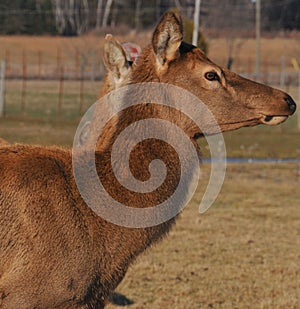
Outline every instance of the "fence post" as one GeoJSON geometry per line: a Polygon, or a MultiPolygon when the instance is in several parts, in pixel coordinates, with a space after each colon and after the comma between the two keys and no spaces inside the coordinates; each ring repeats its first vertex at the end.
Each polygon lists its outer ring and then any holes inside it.
{"type": "Polygon", "coordinates": [[[79,53],[78,48],[75,48],[75,54],[74,59],[75,57],[74,61],[75,69],[75,74],[74,79],[77,80],[79,79],[79,73],[78,75],[79,65],[79,53]]]}
{"type": "Polygon", "coordinates": [[[5,51],[5,58],[6,66],[6,70],[7,78],[9,74],[10,76],[10,52],[7,48],[5,51]]]}
{"type": "Polygon", "coordinates": [[[64,88],[64,68],[62,65],[60,68],[59,85],[59,90],[58,107],[57,113],[58,119],[61,115],[62,109],[63,98],[64,88]]]}
{"type": "Polygon", "coordinates": [[[21,101],[21,106],[22,114],[25,114],[26,96],[26,89],[27,71],[27,64],[26,53],[25,49],[23,49],[22,58],[22,84],[21,101]]]}
{"type": "Polygon", "coordinates": [[[285,72],[286,70],[286,60],[285,56],[282,56],[281,59],[281,64],[280,79],[280,86],[283,87],[285,86],[286,76],[285,72]]]}
{"type": "Polygon", "coordinates": [[[57,50],[56,61],[56,75],[57,79],[60,79],[61,69],[61,50],[58,46],[57,50]]]}
{"type": "Polygon", "coordinates": [[[42,52],[40,49],[38,52],[38,78],[40,81],[42,74],[42,52]]]}
{"type": "Polygon", "coordinates": [[[80,93],[79,110],[79,115],[81,115],[83,110],[84,96],[83,97],[84,93],[84,66],[82,66],[81,69],[80,87],[80,93]]]}
{"type": "Polygon", "coordinates": [[[4,110],[5,92],[5,79],[6,63],[3,59],[1,62],[0,75],[0,117],[3,117],[4,115],[4,110]]]}
{"type": "MultiPolygon", "coordinates": [[[[300,102],[300,69],[298,72],[298,102],[300,102]]],[[[300,131],[300,108],[298,108],[298,114],[297,121],[298,131],[300,131]]]]}
{"type": "Polygon", "coordinates": [[[95,81],[95,68],[96,58],[96,54],[94,50],[92,52],[91,59],[92,57],[91,62],[91,80],[94,81],[95,81]]]}

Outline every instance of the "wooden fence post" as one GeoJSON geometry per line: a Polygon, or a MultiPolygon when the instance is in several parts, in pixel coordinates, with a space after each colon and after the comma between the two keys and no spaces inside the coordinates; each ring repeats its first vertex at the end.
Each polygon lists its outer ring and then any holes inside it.
{"type": "Polygon", "coordinates": [[[25,114],[26,98],[26,88],[27,70],[26,53],[25,49],[23,49],[22,56],[22,84],[21,101],[21,108],[22,114],[25,114]]]}
{"type": "Polygon", "coordinates": [[[61,71],[61,51],[59,47],[57,49],[56,65],[56,73],[57,79],[60,79],[61,71]]]}
{"type": "Polygon", "coordinates": [[[80,87],[80,94],[79,111],[79,115],[83,114],[82,113],[84,100],[83,93],[84,95],[84,66],[82,66],[81,70],[80,87]]]}
{"type": "Polygon", "coordinates": [[[7,48],[5,51],[5,55],[6,69],[6,76],[7,78],[10,74],[10,52],[7,48]]]}
{"type": "Polygon", "coordinates": [[[91,56],[92,56],[91,63],[91,80],[94,81],[95,81],[95,69],[96,63],[95,65],[96,61],[96,54],[94,50],[93,49],[91,56]]]}
{"type": "Polygon", "coordinates": [[[42,53],[40,49],[38,52],[38,77],[39,81],[41,79],[42,71],[42,53]]]}
{"type": "Polygon", "coordinates": [[[75,62],[75,76],[74,76],[77,81],[79,78],[78,70],[79,66],[79,52],[77,47],[75,50],[75,60],[74,58],[75,62]]]}
{"type": "Polygon", "coordinates": [[[281,59],[281,64],[280,79],[280,86],[283,87],[285,86],[286,80],[286,60],[285,56],[282,56],[281,59]]]}
{"type": "Polygon", "coordinates": [[[59,93],[58,108],[57,113],[59,118],[61,116],[62,108],[63,99],[64,85],[64,69],[62,65],[60,68],[59,86],[59,93]]]}
{"type": "MultiPolygon", "coordinates": [[[[298,72],[298,102],[300,102],[300,69],[298,72]]],[[[300,131],[300,108],[298,108],[297,123],[298,131],[300,131]]]]}
{"type": "Polygon", "coordinates": [[[263,62],[263,82],[268,85],[269,83],[269,78],[268,74],[269,70],[269,64],[268,59],[264,59],[263,62]]]}
{"type": "Polygon", "coordinates": [[[0,117],[2,117],[4,116],[4,112],[5,94],[5,75],[6,67],[6,63],[3,59],[3,61],[1,61],[0,76],[0,117]]]}

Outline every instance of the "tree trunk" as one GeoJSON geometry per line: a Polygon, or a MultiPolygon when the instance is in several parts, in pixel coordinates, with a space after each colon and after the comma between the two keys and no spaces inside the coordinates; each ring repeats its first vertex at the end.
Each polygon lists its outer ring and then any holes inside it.
{"type": "Polygon", "coordinates": [[[71,33],[76,33],[76,24],[75,17],[76,11],[75,4],[75,0],[64,1],[70,5],[67,5],[65,14],[68,16],[68,21],[70,25],[71,29],[71,33]]]}
{"type": "Polygon", "coordinates": [[[66,20],[64,15],[63,10],[62,4],[60,0],[53,0],[52,2],[55,18],[56,28],[59,34],[63,34],[66,27],[66,20]]]}
{"type": "Polygon", "coordinates": [[[89,22],[89,8],[88,1],[86,0],[79,0],[75,9],[74,13],[76,28],[76,33],[79,35],[83,33],[83,32],[87,30],[89,22]]]}
{"type": "Polygon", "coordinates": [[[110,14],[111,6],[113,2],[113,0],[107,0],[107,2],[105,8],[103,19],[102,25],[103,27],[107,27],[109,14],[110,14]]]}
{"type": "Polygon", "coordinates": [[[101,24],[101,20],[102,10],[103,0],[98,0],[97,6],[96,19],[96,29],[99,29],[101,24]]]}
{"type": "Polygon", "coordinates": [[[156,0],[156,20],[159,20],[161,16],[161,0],[156,0]]]}
{"type": "Polygon", "coordinates": [[[177,9],[177,11],[178,9],[181,14],[182,12],[182,8],[181,4],[179,0],[175,0],[175,5],[177,9]]]}
{"type": "Polygon", "coordinates": [[[137,32],[140,30],[140,23],[141,7],[142,2],[143,1],[139,0],[134,1],[136,2],[135,18],[135,28],[137,32]]]}

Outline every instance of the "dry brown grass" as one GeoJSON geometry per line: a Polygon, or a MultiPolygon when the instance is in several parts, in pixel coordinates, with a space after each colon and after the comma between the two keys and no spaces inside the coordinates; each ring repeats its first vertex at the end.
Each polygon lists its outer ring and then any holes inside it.
{"type": "MultiPolygon", "coordinates": [[[[288,38],[276,37],[274,38],[262,38],[261,43],[261,52],[262,72],[279,72],[281,68],[282,55],[286,57],[286,70],[289,72],[295,72],[290,59],[293,57],[297,58],[300,64],[299,52],[300,54],[300,42],[299,38],[288,38]]],[[[234,54],[235,60],[232,69],[239,72],[255,72],[255,54],[256,44],[255,39],[241,39],[237,38],[234,42],[235,49],[234,54]],[[236,49],[237,45],[241,43],[240,49],[236,49]]],[[[226,65],[228,54],[228,40],[219,38],[209,40],[209,56],[216,62],[222,65],[226,65]]]]}
{"type": "MultiPolygon", "coordinates": [[[[293,164],[282,165],[228,165],[227,176],[222,191],[214,205],[203,215],[198,214],[196,201],[184,210],[176,226],[165,240],[139,259],[131,269],[117,290],[135,303],[127,307],[132,309],[165,308],[191,309],[208,308],[300,308],[300,194],[299,190],[300,180],[300,166],[293,164]]],[[[108,309],[116,308],[116,305],[109,305],[108,309]]]]}
{"type": "MultiPolygon", "coordinates": [[[[61,48],[62,62],[70,64],[74,64],[74,51],[76,47],[82,55],[80,56],[90,58],[94,56],[88,52],[95,51],[99,62],[101,61],[102,49],[104,41],[104,35],[97,36],[91,34],[79,37],[65,37],[45,36],[41,37],[31,36],[0,36],[0,59],[4,59],[6,51],[10,50],[10,61],[16,63],[22,63],[22,50],[26,49],[28,63],[37,64],[37,54],[40,50],[43,54],[43,63],[56,65],[57,49],[61,48]]],[[[291,57],[297,57],[299,62],[300,43],[299,38],[297,36],[286,38],[282,37],[266,38],[262,38],[261,45],[262,71],[280,71],[281,59],[282,55],[286,57],[286,69],[291,72],[294,70],[291,63],[291,57]]],[[[254,71],[255,61],[255,39],[241,39],[237,38],[234,42],[235,49],[233,54],[236,58],[233,66],[233,70],[239,71],[254,71]],[[242,43],[240,48],[236,50],[236,45],[242,43]]],[[[228,57],[228,40],[219,38],[208,38],[209,48],[209,56],[219,64],[225,65],[228,57]]],[[[115,35],[121,41],[131,41],[144,46],[150,42],[151,35],[151,31],[137,34],[134,32],[130,32],[126,35],[122,36],[115,35]]]]}
{"type": "MultiPolygon", "coordinates": [[[[57,61],[57,52],[59,48],[61,52],[61,61],[65,64],[74,64],[75,58],[74,50],[78,49],[80,58],[87,57],[91,62],[91,56],[90,51],[95,51],[98,61],[102,61],[102,50],[104,43],[104,36],[88,35],[78,37],[70,37],[48,36],[0,36],[0,44],[1,48],[0,53],[0,59],[5,59],[8,51],[9,51],[9,61],[12,63],[22,63],[23,50],[26,50],[26,60],[28,64],[37,64],[38,60],[38,52],[41,52],[43,56],[42,63],[47,65],[51,64],[55,66],[57,61]]],[[[150,36],[135,35],[130,33],[126,36],[121,37],[116,35],[117,38],[122,41],[137,41],[146,44],[145,40],[150,41],[150,36]]],[[[79,59],[80,61],[84,59],[79,59]]]]}

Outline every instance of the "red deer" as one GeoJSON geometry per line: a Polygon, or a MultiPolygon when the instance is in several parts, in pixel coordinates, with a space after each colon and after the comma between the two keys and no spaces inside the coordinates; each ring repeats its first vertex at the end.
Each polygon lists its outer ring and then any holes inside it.
{"type": "MultiPolygon", "coordinates": [[[[100,98],[108,93],[121,87],[129,83],[132,69],[133,62],[131,56],[124,48],[121,43],[112,36],[113,35],[108,34],[105,39],[104,50],[104,54],[103,61],[107,71],[101,88],[97,98],[100,98]]],[[[79,141],[82,144],[87,144],[89,141],[89,135],[93,134],[90,130],[92,129],[90,121],[87,121],[84,126],[79,141]]],[[[106,146],[106,142],[102,140],[102,148],[106,146]]],[[[96,109],[94,117],[99,116],[96,109]]],[[[98,121],[95,118],[94,121],[98,121]]]]}
{"type": "Polygon", "coordinates": [[[9,143],[5,140],[2,138],[0,138],[0,147],[1,147],[9,145],[9,143]]]}
{"type": "MultiPolygon", "coordinates": [[[[128,228],[110,223],[94,213],[83,200],[76,185],[72,168],[72,155],[70,150],[54,147],[17,145],[0,149],[0,308],[14,308],[104,308],[107,297],[117,286],[124,277],[129,266],[139,254],[166,235],[177,218],[171,219],[159,225],[146,228],[128,228]]],[[[141,56],[132,68],[130,83],[149,82],[158,82],[169,83],[183,88],[194,94],[207,104],[223,131],[261,124],[276,124],[282,122],[295,112],[296,106],[292,98],[283,92],[241,77],[213,63],[197,48],[182,41],[182,22],[176,14],[166,13],[157,26],[153,34],[151,46],[144,49],[141,56]]],[[[125,127],[136,119],[151,117],[161,113],[156,104],[141,103],[133,110],[124,109],[117,119],[117,126],[107,127],[104,135],[112,140],[106,143],[106,148],[98,151],[96,146],[95,159],[97,171],[101,180],[114,198],[134,208],[141,207],[149,207],[169,196],[178,182],[178,172],[173,165],[179,162],[172,150],[157,142],[155,147],[148,141],[136,148],[132,156],[132,173],[141,179],[147,179],[148,165],[154,158],[159,157],[167,161],[169,171],[168,180],[154,194],[138,195],[129,194],[115,181],[110,160],[111,145],[115,136],[125,127]]],[[[193,142],[201,135],[198,127],[190,127],[190,122],[183,118],[175,120],[187,133],[193,142]]],[[[85,160],[83,155],[79,160],[85,160]]]]}
{"type": "Polygon", "coordinates": [[[101,97],[109,92],[122,86],[129,82],[131,70],[132,63],[131,59],[128,59],[130,55],[128,55],[120,43],[111,35],[106,35],[106,42],[104,46],[104,62],[107,72],[103,85],[99,94],[99,97],[101,97]]]}

